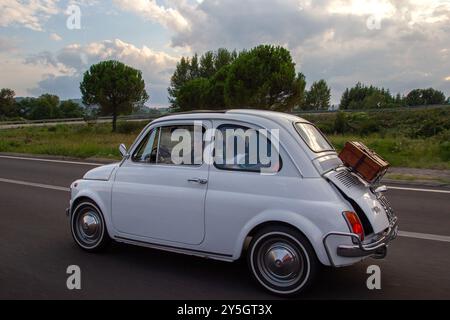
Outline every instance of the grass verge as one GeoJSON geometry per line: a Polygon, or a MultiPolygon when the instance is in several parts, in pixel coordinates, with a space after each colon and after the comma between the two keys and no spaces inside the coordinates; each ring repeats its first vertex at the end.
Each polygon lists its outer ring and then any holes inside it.
{"type": "MultiPolygon", "coordinates": [[[[84,158],[96,158],[119,159],[118,145],[123,142],[129,147],[137,135],[147,122],[142,122],[123,122],[118,124],[118,133],[111,133],[111,124],[65,125],[59,125],[44,127],[29,127],[16,129],[0,130],[0,152],[39,154],[84,158]]],[[[361,141],[388,160],[392,166],[399,167],[439,169],[450,169],[450,153],[448,144],[443,143],[439,137],[415,138],[385,134],[374,133],[366,136],[343,134],[345,135],[327,135],[337,149],[341,149],[347,140],[361,141]]]]}

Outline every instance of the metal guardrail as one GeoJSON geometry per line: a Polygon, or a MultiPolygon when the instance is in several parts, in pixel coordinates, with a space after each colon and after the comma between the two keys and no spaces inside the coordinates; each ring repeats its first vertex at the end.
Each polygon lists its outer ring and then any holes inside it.
{"type": "Polygon", "coordinates": [[[445,104],[443,105],[428,105],[412,106],[392,108],[367,109],[347,109],[325,110],[303,110],[291,112],[291,114],[326,114],[339,112],[339,111],[351,113],[362,112],[379,112],[402,111],[409,111],[427,109],[432,109],[445,108],[450,107],[450,104],[445,104]]]}
{"type": "MultiPolygon", "coordinates": [[[[45,124],[60,123],[81,122],[85,122],[103,120],[112,120],[112,116],[106,116],[104,117],[99,117],[90,119],[88,118],[61,118],[53,119],[31,120],[5,121],[0,121],[0,125],[11,125],[34,124],[45,124]]],[[[116,120],[152,120],[157,118],[157,116],[129,115],[131,116],[119,116],[116,120]]]]}

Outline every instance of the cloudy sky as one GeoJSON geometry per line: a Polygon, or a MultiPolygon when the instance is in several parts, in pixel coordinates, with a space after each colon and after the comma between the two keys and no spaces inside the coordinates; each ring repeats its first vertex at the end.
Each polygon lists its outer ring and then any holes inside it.
{"type": "Polygon", "coordinates": [[[92,64],[105,59],[116,59],[143,71],[150,96],[150,106],[167,106],[167,89],[170,77],[180,57],[221,47],[236,49],[250,48],[259,44],[276,44],[289,48],[296,63],[296,68],[306,75],[308,83],[323,78],[332,86],[332,102],[337,103],[343,90],[359,81],[389,88],[394,92],[407,93],[413,88],[434,87],[450,95],[450,0],[177,0],[5,0],[0,0],[0,86],[14,89],[18,96],[36,96],[47,92],[56,94],[63,98],[80,98],[79,83],[83,73],[92,64]]]}

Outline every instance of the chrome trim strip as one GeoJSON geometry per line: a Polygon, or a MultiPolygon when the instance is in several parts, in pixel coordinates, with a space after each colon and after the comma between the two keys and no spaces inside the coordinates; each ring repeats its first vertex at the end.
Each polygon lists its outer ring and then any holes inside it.
{"type": "Polygon", "coordinates": [[[168,245],[156,244],[138,240],[131,239],[119,236],[115,236],[117,237],[113,238],[120,242],[124,242],[126,243],[138,245],[160,250],[197,256],[207,258],[213,258],[219,260],[228,261],[230,262],[235,260],[232,259],[232,255],[228,254],[210,252],[192,249],[181,248],[173,246],[168,245]]]}

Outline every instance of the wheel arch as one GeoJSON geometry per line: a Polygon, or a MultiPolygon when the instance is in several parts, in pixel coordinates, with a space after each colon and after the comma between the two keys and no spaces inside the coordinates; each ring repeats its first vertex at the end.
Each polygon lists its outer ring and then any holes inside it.
{"type": "Polygon", "coordinates": [[[70,209],[70,214],[72,215],[77,206],[84,201],[88,201],[94,203],[100,211],[100,215],[101,213],[106,224],[106,228],[107,232],[111,238],[114,236],[112,233],[113,228],[111,224],[111,220],[109,215],[108,214],[109,211],[107,206],[101,198],[94,193],[85,192],[81,192],[77,194],[77,195],[72,201],[72,205],[70,209]]]}
{"type": "Polygon", "coordinates": [[[75,199],[74,198],[70,211],[72,215],[74,209],[81,203],[85,201],[92,202],[96,204],[96,202],[91,198],[87,196],[80,196],[75,199]]]}
{"type": "Polygon", "coordinates": [[[264,214],[255,218],[248,222],[242,230],[235,247],[233,258],[238,259],[244,254],[249,244],[251,239],[254,235],[265,227],[277,225],[289,227],[301,233],[309,241],[315,252],[317,257],[322,264],[326,265],[329,263],[322,242],[322,238],[323,234],[320,229],[309,220],[303,216],[297,213],[285,212],[287,213],[277,213],[276,216],[264,214]]]}

